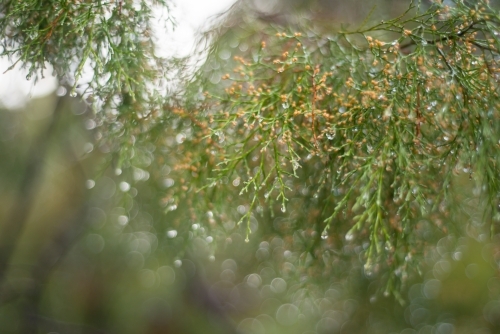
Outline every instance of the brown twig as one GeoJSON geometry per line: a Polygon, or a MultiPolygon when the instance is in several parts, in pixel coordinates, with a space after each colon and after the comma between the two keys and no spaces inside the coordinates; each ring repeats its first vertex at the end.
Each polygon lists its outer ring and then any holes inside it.
{"type": "MultiPolygon", "coordinates": [[[[457,33],[456,35],[446,36],[441,37],[435,40],[431,40],[423,39],[421,40],[424,41],[429,45],[435,45],[438,43],[446,41],[455,39],[457,37],[461,37],[466,34],[469,30],[473,28],[475,24],[479,23],[477,22],[473,22],[466,28],[457,33]]],[[[413,38],[411,41],[405,44],[401,45],[400,46],[400,50],[403,49],[407,48],[411,46],[416,45],[416,42],[413,38]]]]}
{"type": "Polygon", "coordinates": [[[65,11],[61,10],[54,20],[50,24],[50,29],[48,33],[44,36],[41,42],[41,44],[43,44],[47,42],[50,38],[51,37],[56,26],[61,17],[64,12],[65,11]]]}

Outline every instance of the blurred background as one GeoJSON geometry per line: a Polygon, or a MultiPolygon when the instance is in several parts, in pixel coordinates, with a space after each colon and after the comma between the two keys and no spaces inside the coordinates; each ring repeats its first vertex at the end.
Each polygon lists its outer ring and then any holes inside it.
{"type": "MultiPolygon", "coordinates": [[[[344,254],[323,260],[332,268],[328,277],[311,272],[306,282],[297,269],[301,258],[286,247],[289,242],[276,233],[268,233],[262,225],[280,225],[280,216],[254,226],[255,236],[246,244],[244,231],[226,225],[227,235],[213,236],[202,222],[183,223],[190,214],[190,203],[177,206],[165,194],[179,180],[171,178],[172,165],[158,159],[158,149],[168,155],[182,139],[175,135],[176,126],[168,125],[165,148],[156,147],[156,143],[142,141],[129,161],[116,161],[113,146],[100,139],[105,135],[87,105],[73,97],[50,76],[35,83],[18,69],[3,73],[9,64],[3,59],[0,86],[0,222],[17,221],[23,228],[19,238],[9,238],[11,232],[0,226],[3,255],[12,252],[8,266],[0,274],[5,281],[0,294],[0,333],[298,333],[302,334],[347,333],[455,334],[462,333],[492,334],[500,332],[500,234],[490,238],[488,224],[482,220],[481,199],[466,176],[455,179],[463,207],[447,217],[458,227],[456,233],[426,236],[433,244],[423,256],[422,273],[409,279],[400,299],[380,294],[377,289],[379,277],[367,275],[363,269],[360,246],[346,244],[344,254]],[[222,239],[224,247],[216,247],[213,239],[222,239]]],[[[326,31],[360,23],[367,17],[374,21],[402,14],[410,1],[385,0],[357,1],[256,0],[246,1],[178,1],[173,13],[178,22],[178,30],[168,35],[160,35],[159,53],[163,56],[187,56],[196,51],[199,34],[216,24],[222,24],[230,31],[239,20],[277,25],[293,25],[299,20],[310,20],[326,31]]],[[[420,234],[433,233],[424,220],[420,234]]],[[[207,225],[214,219],[214,211],[206,212],[207,225]]],[[[248,42],[244,48],[258,47],[248,42]]]]}

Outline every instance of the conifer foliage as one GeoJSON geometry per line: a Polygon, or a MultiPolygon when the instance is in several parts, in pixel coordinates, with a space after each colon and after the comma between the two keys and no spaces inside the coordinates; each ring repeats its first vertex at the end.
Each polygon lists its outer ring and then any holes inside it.
{"type": "MultiPolygon", "coordinates": [[[[211,191],[234,194],[234,200],[243,205],[231,215],[224,201],[212,203],[220,212],[220,221],[233,220],[244,226],[246,240],[252,239],[255,220],[261,226],[275,222],[270,229],[286,238],[286,249],[293,249],[299,262],[326,275],[324,256],[344,253],[347,245],[362,245],[366,273],[391,272],[388,289],[403,282],[408,270],[418,268],[416,257],[451,230],[457,232],[457,227],[450,217],[450,208],[456,207],[453,183],[464,173],[480,194],[484,213],[482,222],[489,226],[493,235],[498,218],[498,107],[498,13],[484,2],[472,5],[460,1],[453,8],[436,3],[423,14],[413,6],[398,18],[354,30],[342,30],[325,38],[304,26],[290,30],[280,27],[258,26],[250,39],[256,46],[249,52],[233,52],[233,69],[213,64],[230,57],[235,31],[228,31],[213,48],[207,62],[212,82],[206,85],[203,99],[192,108],[181,108],[175,112],[183,118],[194,119],[197,129],[191,141],[195,146],[200,141],[207,154],[188,156],[181,166],[203,171],[199,184],[202,193],[211,191]],[[213,79],[219,72],[222,82],[213,79]]],[[[484,228],[474,232],[479,237],[484,228]]]]}
{"type": "MultiPolygon", "coordinates": [[[[207,40],[206,62],[193,74],[186,69],[189,59],[162,59],[155,54],[153,12],[170,7],[166,1],[109,1],[26,0],[0,3],[1,55],[9,57],[15,66],[27,68],[29,78],[43,75],[48,64],[73,97],[78,95],[92,112],[94,142],[103,154],[102,174],[122,179],[112,200],[119,223],[99,230],[106,240],[116,237],[116,249],[120,250],[122,240],[148,240],[150,246],[147,255],[181,268],[183,258],[216,261],[232,256],[246,262],[250,268],[273,267],[271,288],[286,291],[281,302],[295,312],[297,300],[305,300],[333,282],[342,282],[345,291],[357,286],[356,275],[375,283],[375,294],[392,295],[405,304],[407,283],[435,264],[445,242],[451,253],[462,235],[482,240],[498,237],[500,185],[500,95],[500,12],[486,1],[457,1],[447,6],[436,0],[427,10],[414,1],[401,16],[373,24],[368,19],[357,27],[328,31],[306,20],[290,27],[247,18],[234,24],[230,13],[226,24],[215,28],[207,40]],[[464,205],[465,192],[479,204],[474,207],[464,205]],[[474,217],[463,223],[463,212],[474,217]]],[[[311,306],[321,298],[310,298],[311,306]]]]}

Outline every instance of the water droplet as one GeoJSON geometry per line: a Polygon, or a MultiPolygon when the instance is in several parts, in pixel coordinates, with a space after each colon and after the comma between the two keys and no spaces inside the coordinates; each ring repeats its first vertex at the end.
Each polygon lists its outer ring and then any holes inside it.
{"type": "Polygon", "coordinates": [[[31,74],[29,74],[26,76],[26,80],[29,80],[27,81],[31,80],[31,74]]]}
{"type": "Polygon", "coordinates": [[[239,205],[237,208],[238,213],[242,214],[242,215],[246,213],[247,212],[247,208],[243,205],[239,205]]]}
{"type": "Polygon", "coordinates": [[[56,91],[56,95],[61,97],[62,96],[66,95],[67,91],[67,89],[63,86],[59,86],[56,91]]]}
{"type": "Polygon", "coordinates": [[[120,215],[118,218],[118,223],[123,226],[124,226],[129,223],[129,219],[128,217],[124,215],[120,215]]]}
{"type": "Polygon", "coordinates": [[[85,184],[87,189],[92,189],[95,185],[95,181],[91,179],[87,180],[85,184]]]}
{"type": "Polygon", "coordinates": [[[373,274],[373,266],[370,262],[366,262],[368,263],[365,263],[364,268],[364,272],[367,277],[371,277],[373,274]]]}
{"type": "Polygon", "coordinates": [[[119,184],[119,187],[122,192],[126,192],[130,190],[131,187],[130,184],[124,181],[119,184]]]}
{"type": "Polygon", "coordinates": [[[232,183],[234,187],[235,186],[236,187],[240,185],[240,181],[241,181],[240,177],[238,177],[234,179],[232,183]]]}
{"type": "Polygon", "coordinates": [[[282,104],[282,106],[284,109],[288,109],[289,108],[289,104],[286,102],[282,104]]]}
{"type": "Polygon", "coordinates": [[[297,160],[291,160],[293,171],[294,169],[294,173],[298,168],[302,167],[301,166],[297,160]]]}
{"type": "Polygon", "coordinates": [[[184,133],[180,133],[176,135],[176,141],[178,144],[182,144],[185,140],[186,139],[186,135],[184,133]]]}
{"type": "Polygon", "coordinates": [[[32,31],[28,33],[29,37],[33,40],[35,40],[38,36],[38,31],[34,30],[36,31],[32,31]]]}
{"type": "Polygon", "coordinates": [[[282,204],[281,210],[283,213],[286,212],[286,208],[285,204],[282,204]]]}
{"type": "Polygon", "coordinates": [[[163,180],[163,186],[167,188],[172,187],[175,183],[175,181],[173,179],[169,178],[163,180]]]}
{"type": "Polygon", "coordinates": [[[70,96],[72,97],[76,97],[77,95],[77,93],[75,89],[72,89],[70,92],[70,96]]]}
{"type": "Polygon", "coordinates": [[[249,243],[249,240],[248,235],[245,240],[246,243],[249,243]]]}
{"type": "Polygon", "coordinates": [[[221,131],[217,131],[214,133],[218,138],[219,143],[223,143],[225,140],[225,136],[223,132],[221,131]]]}
{"type": "Polygon", "coordinates": [[[349,241],[353,240],[354,236],[355,235],[351,232],[349,232],[345,235],[345,239],[348,241],[349,241]]]}
{"type": "Polygon", "coordinates": [[[167,233],[167,237],[170,238],[175,238],[177,235],[177,231],[175,230],[169,230],[167,233]]]}
{"type": "Polygon", "coordinates": [[[321,238],[324,240],[328,238],[328,234],[327,230],[324,230],[321,235],[321,238]]]}

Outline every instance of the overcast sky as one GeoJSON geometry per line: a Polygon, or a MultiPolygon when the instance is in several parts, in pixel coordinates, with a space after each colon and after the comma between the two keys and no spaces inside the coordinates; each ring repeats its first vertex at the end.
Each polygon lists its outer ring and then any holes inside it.
{"type": "MultiPolygon", "coordinates": [[[[190,54],[193,50],[196,33],[205,27],[208,19],[228,9],[236,0],[173,0],[175,5],[173,9],[173,16],[177,22],[177,27],[174,32],[170,32],[164,36],[165,42],[159,43],[158,55],[163,56],[185,56],[190,54]]],[[[33,80],[26,80],[26,72],[18,69],[15,69],[4,73],[10,65],[7,59],[0,58],[0,103],[6,107],[11,108],[18,108],[23,106],[30,97],[42,96],[53,92],[57,86],[57,81],[51,75],[51,70],[45,71],[46,79],[42,80],[35,85],[33,80]]]]}

